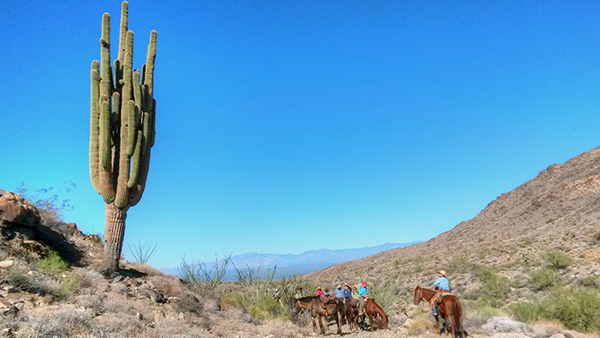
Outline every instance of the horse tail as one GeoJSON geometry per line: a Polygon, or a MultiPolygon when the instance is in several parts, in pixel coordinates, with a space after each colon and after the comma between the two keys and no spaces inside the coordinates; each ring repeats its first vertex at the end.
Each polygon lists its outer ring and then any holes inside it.
{"type": "Polygon", "coordinates": [[[459,301],[456,297],[453,300],[453,314],[454,320],[456,327],[457,330],[460,330],[461,334],[461,336],[463,331],[462,322],[462,309],[459,301]]]}

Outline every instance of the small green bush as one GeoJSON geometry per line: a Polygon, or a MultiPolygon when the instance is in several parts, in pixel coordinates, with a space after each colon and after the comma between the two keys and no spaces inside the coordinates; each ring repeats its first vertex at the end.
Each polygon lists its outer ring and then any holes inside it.
{"type": "Polygon", "coordinates": [[[62,258],[58,253],[53,252],[45,258],[38,261],[38,270],[54,275],[58,275],[69,270],[69,266],[62,258]]]}
{"type": "Polygon", "coordinates": [[[558,320],[564,324],[568,329],[586,332],[600,332],[600,293],[595,290],[582,287],[576,287],[571,286],[567,287],[553,289],[548,298],[543,302],[548,312],[547,318],[553,320],[558,320]]]}
{"type": "Polygon", "coordinates": [[[456,255],[458,256],[453,256],[450,260],[447,265],[446,270],[451,273],[454,272],[463,272],[468,271],[471,266],[468,261],[466,257],[461,255],[456,255]]]}
{"type": "Polygon", "coordinates": [[[557,250],[553,250],[546,253],[546,260],[550,268],[557,270],[566,268],[571,265],[573,261],[571,257],[562,252],[557,250]]]}
{"type": "Polygon", "coordinates": [[[600,231],[592,235],[592,243],[596,245],[600,245],[600,231]]]}
{"type": "Polygon", "coordinates": [[[531,284],[530,284],[533,289],[538,291],[550,288],[557,285],[559,280],[559,276],[555,271],[548,269],[544,269],[536,272],[531,276],[531,284]]]}
{"type": "Polygon", "coordinates": [[[478,274],[483,283],[483,287],[480,291],[483,295],[490,298],[490,305],[494,307],[500,307],[503,305],[503,301],[509,296],[511,290],[509,278],[504,277],[496,274],[495,269],[488,267],[487,268],[483,268],[478,271],[478,274]]]}
{"type": "Polygon", "coordinates": [[[520,302],[510,305],[509,309],[513,315],[516,320],[527,323],[531,323],[540,320],[546,316],[545,309],[543,305],[526,302],[520,302]]]}
{"type": "Polygon", "coordinates": [[[589,287],[593,287],[600,288],[600,276],[589,276],[585,278],[582,283],[583,285],[589,287]]]}
{"type": "Polygon", "coordinates": [[[66,299],[73,295],[76,292],[81,288],[81,279],[76,275],[71,275],[64,281],[63,281],[57,291],[57,296],[61,298],[66,299]]]}
{"type": "Polygon", "coordinates": [[[6,273],[5,277],[6,281],[13,286],[14,286],[20,289],[27,289],[31,287],[32,283],[28,275],[27,275],[16,269],[11,269],[6,273]]]}

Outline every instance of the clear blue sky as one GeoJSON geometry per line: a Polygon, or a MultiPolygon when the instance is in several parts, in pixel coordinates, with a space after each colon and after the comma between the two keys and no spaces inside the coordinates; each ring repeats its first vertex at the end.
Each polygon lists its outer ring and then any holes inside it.
{"type": "MultiPolygon", "coordinates": [[[[598,146],[600,138],[600,1],[139,1],[130,1],[129,28],[135,32],[135,69],[143,65],[151,29],[158,31],[155,89],[157,104],[156,138],[147,187],[141,202],[128,212],[124,254],[130,259],[129,243],[157,242],[159,250],[150,262],[157,267],[178,267],[181,258],[208,260],[224,255],[258,251],[268,253],[296,253],[319,248],[341,249],[429,239],[474,216],[492,200],[537,175],[540,170],[598,146]]],[[[73,181],[78,188],[63,195],[76,207],[65,214],[65,221],[77,223],[84,232],[98,233],[104,230],[104,202],[91,186],[88,171],[90,64],[100,56],[101,15],[107,11],[112,15],[113,58],[118,40],[120,1],[0,1],[0,189],[15,190],[23,181],[30,191],[73,181]]]]}

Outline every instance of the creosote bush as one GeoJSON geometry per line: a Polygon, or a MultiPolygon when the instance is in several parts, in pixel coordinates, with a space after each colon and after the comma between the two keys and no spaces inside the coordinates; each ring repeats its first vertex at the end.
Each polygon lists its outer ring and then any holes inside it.
{"type": "Polygon", "coordinates": [[[550,268],[555,270],[564,269],[571,265],[573,261],[571,257],[560,251],[556,250],[552,250],[547,252],[545,256],[547,262],[550,268]]]}
{"type": "Polygon", "coordinates": [[[493,307],[499,308],[504,304],[504,300],[509,296],[511,290],[509,278],[498,275],[493,267],[482,267],[478,269],[477,274],[484,286],[475,292],[479,296],[488,298],[485,300],[493,307]]]}
{"type": "Polygon", "coordinates": [[[559,277],[557,273],[553,270],[547,269],[537,271],[531,275],[531,280],[531,284],[530,284],[533,289],[538,291],[550,288],[557,285],[559,281],[559,277]]]}
{"type": "Polygon", "coordinates": [[[514,318],[527,323],[533,323],[540,320],[553,320],[561,322],[566,328],[582,332],[596,332],[600,331],[600,293],[590,288],[570,286],[552,288],[544,297],[541,301],[535,302],[521,302],[512,304],[509,308],[514,318]]]}
{"type": "Polygon", "coordinates": [[[55,252],[51,252],[47,257],[39,260],[38,263],[38,269],[49,274],[58,275],[69,270],[69,266],[62,258],[59,254],[55,252]]]}

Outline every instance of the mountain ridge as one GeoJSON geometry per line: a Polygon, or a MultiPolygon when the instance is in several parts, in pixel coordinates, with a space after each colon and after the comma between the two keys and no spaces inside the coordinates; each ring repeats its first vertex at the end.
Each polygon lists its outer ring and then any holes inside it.
{"type": "MultiPolygon", "coordinates": [[[[279,273],[283,273],[285,277],[313,272],[327,267],[331,265],[358,259],[383,251],[419,243],[419,241],[404,243],[385,243],[377,246],[345,249],[328,249],[324,248],[315,250],[311,250],[296,254],[256,253],[258,252],[252,252],[231,256],[231,260],[232,264],[228,270],[227,278],[228,282],[234,280],[235,273],[235,269],[244,270],[248,268],[259,268],[272,269],[277,266],[277,277],[281,277],[279,273]]],[[[160,268],[162,272],[178,275],[178,268],[160,268]]]]}

